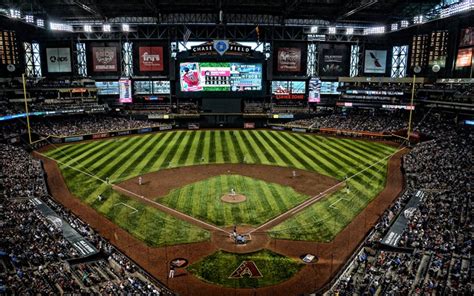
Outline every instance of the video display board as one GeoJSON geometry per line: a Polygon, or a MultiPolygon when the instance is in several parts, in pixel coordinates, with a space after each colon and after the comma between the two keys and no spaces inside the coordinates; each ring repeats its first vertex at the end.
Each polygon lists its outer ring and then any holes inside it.
{"type": "Polygon", "coordinates": [[[473,51],[474,48],[465,48],[463,49],[459,49],[458,52],[456,59],[456,69],[460,69],[464,68],[471,67],[472,63],[473,51]]]}
{"type": "Polygon", "coordinates": [[[258,63],[219,62],[185,62],[180,64],[180,88],[181,92],[235,92],[258,91],[262,91],[262,79],[263,75],[262,64],[258,63]]]}
{"type": "Polygon", "coordinates": [[[339,82],[322,81],[321,84],[321,89],[320,93],[322,94],[329,95],[338,95],[342,93],[339,90],[338,92],[339,82]]]}
{"type": "Polygon", "coordinates": [[[308,91],[308,102],[313,103],[319,103],[321,100],[320,94],[321,92],[321,80],[317,77],[312,77],[309,82],[308,91]]]}
{"type": "Polygon", "coordinates": [[[170,94],[170,81],[153,81],[149,80],[145,81],[139,81],[135,80],[133,84],[134,90],[134,94],[137,95],[158,94],[170,94]]]}
{"type": "Polygon", "coordinates": [[[272,94],[278,99],[304,99],[304,95],[306,92],[306,81],[272,81],[272,94]]]}
{"type": "Polygon", "coordinates": [[[131,91],[131,80],[126,78],[123,78],[119,80],[119,102],[122,103],[132,103],[133,101],[131,91]]]}
{"type": "Polygon", "coordinates": [[[98,95],[119,95],[119,85],[118,81],[97,81],[96,80],[95,85],[98,90],[98,95]]]}

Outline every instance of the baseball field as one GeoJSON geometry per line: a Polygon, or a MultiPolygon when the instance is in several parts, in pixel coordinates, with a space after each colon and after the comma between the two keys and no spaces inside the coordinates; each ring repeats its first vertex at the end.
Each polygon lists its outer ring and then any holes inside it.
{"type": "MultiPolygon", "coordinates": [[[[248,229],[257,229],[273,239],[318,242],[330,242],[385,188],[388,159],[398,150],[394,147],[380,143],[351,139],[272,131],[215,130],[211,131],[174,131],[61,145],[45,151],[44,156],[57,162],[70,192],[85,204],[151,247],[157,247],[210,241],[214,231],[228,231],[234,225],[248,229]],[[246,200],[240,203],[224,203],[220,198],[231,190],[245,196],[246,200]],[[279,167],[286,171],[275,171],[279,167]],[[299,184],[306,180],[304,187],[299,184]]],[[[217,284],[232,286],[228,279],[218,282],[198,273],[203,270],[203,263],[192,268],[198,278],[217,284]]],[[[214,257],[230,256],[221,252],[214,257]]],[[[244,281],[242,287],[248,287],[249,283],[244,281]]],[[[207,262],[212,256],[202,260],[207,262]]],[[[265,284],[276,284],[271,281],[265,284]]]]}

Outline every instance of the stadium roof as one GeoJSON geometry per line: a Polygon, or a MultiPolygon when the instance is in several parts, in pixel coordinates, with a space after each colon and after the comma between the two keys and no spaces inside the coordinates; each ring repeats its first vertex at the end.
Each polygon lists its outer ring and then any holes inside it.
{"type": "Polygon", "coordinates": [[[36,16],[40,15],[60,21],[84,22],[95,21],[103,21],[121,17],[157,17],[180,13],[185,14],[218,14],[222,10],[224,15],[229,14],[261,15],[278,16],[284,19],[318,19],[332,22],[367,23],[388,23],[422,14],[440,4],[440,0],[295,0],[268,0],[264,1],[246,0],[159,0],[138,0],[134,1],[126,0],[12,0],[5,0],[1,8],[16,8],[36,16]]]}

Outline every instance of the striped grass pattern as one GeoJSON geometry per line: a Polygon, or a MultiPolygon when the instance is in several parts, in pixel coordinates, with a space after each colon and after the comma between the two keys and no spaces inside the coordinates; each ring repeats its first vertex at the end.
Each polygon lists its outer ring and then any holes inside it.
{"type": "Polygon", "coordinates": [[[238,175],[220,175],[173,190],[167,195],[158,201],[170,207],[197,218],[219,226],[244,225],[248,225],[257,226],[299,204],[309,197],[292,190],[293,188],[238,175]],[[244,194],[247,198],[245,202],[235,204],[225,203],[220,200],[222,196],[229,193],[231,188],[234,188],[237,194],[244,194]]]}
{"type": "MultiPolygon", "coordinates": [[[[317,136],[308,134],[291,133],[271,131],[176,131],[65,145],[45,153],[50,157],[58,160],[68,185],[72,192],[107,216],[112,210],[105,205],[94,204],[97,195],[107,191],[107,186],[95,181],[90,177],[66,166],[71,166],[104,179],[108,178],[114,183],[153,171],[172,167],[216,163],[240,163],[263,164],[297,168],[316,172],[342,180],[346,176],[354,174],[395,152],[395,148],[381,144],[357,140],[317,136]]],[[[326,240],[342,229],[347,223],[368,204],[385,185],[386,161],[382,161],[353,178],[350,183],[351,195],[358,197],[350,199],[339,192],[332,195],[325,206],[317,210],[318,203],[291,220],[277,226],[271,234],[276,237],[290,237],[298,239],[326,240]],[[314,234],[306,235],[295,230],[299,225],[313,226],[314,234]],[[331,212],[338,212],[333,220],[328,218],[331,212]],[[316,219],[313,223],[306,218],[316,219]]],[[[182,221],[177,222],[170,217],[158,211],[152,210],[154,217],[163,221],[163,231],[180,227],[188,228],[187,242],[208,238],[208,234],[182,221]]],[[[127,217],[117,216],[111,220],[133,233],[140,231],[141,235],[152,235],[151,232],[145,232],[123,224],[127,217]]],[[[162,241],[166,239],[160,232],[159,237],[149,238],[156,245],[169,244],[162,241]]],[[[113,192],[115,197],[128,203],[139,203],[113,192]]],[[[142,228],[141,223],[132,227],[142,228]]],[[[170,230],[171,237],[177,237],[170,230]]],[[[136,217],[143,215],[140,210],[136,217]]]]}

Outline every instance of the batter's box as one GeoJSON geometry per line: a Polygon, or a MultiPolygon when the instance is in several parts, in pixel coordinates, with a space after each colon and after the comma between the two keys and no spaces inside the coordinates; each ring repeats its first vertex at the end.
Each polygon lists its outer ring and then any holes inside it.
{"type": "Polygon", "coordinates": [[[129,214],[130,215],[134,214],[138,212],[138,209],[135,208],[129,205],[122,202],[120,202],[115,204],[110,208],[113,208],[119,206],[123,206],[128,208],[132,210],[129,214]]]}

